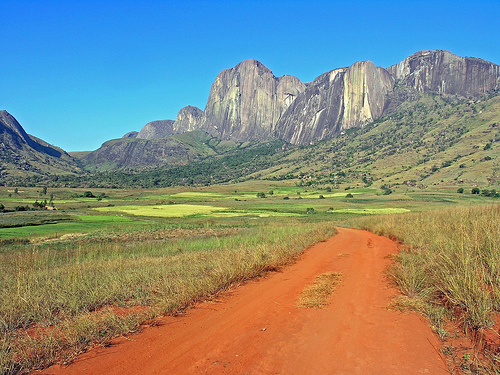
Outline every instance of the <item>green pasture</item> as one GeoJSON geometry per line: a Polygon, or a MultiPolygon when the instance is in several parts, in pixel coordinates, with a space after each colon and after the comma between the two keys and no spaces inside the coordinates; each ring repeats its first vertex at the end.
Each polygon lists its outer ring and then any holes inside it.
{"type": "Polygon", "coordinates": [[[0,239],[41,237],[46,236],[54,238],[70,233],[88,233],[123,225],[142,225],[146,222],[135,221],[128,217],[105,215],[70,215],[71,220],[57,221],[50,223],[37,225],[33,225],[27,220],[25,226],[21,226],[6,228],[0,228],[0,239]]]}

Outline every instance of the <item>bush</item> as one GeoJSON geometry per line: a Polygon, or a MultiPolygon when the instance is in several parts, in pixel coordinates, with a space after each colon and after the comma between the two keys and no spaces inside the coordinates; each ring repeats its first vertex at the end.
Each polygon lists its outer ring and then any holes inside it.
{"type": "Polygon", "coordinates": [[[346,198],[353,198],[354,197],[351,193],[347,193],[349,194],[346,194],[346,198]]]}
{"type": "Polygon", "coordinates": [[[266,194],[262,192],[258,192],[256,196],[259,198],[265,198],[266,196],[266,194]]]}
{"type": "Polygon", "coordinates": [[[319,195],[319,199],[325,199],[325,197],[323,195],[319,195]]]}
{"type": "Polygon", "coordinates": [[[473,187],[471,191],[471,194],[480,194],[480,189],[477,187],[473,187]]]}
{"type": "Polygon", "coordinates": [[[314,208],[307,208],[306,210],[306,214],[315,214],[316,212],[314,208]]]}
{"type": "Polygon", "coordinates": [[[386,189],[383,189],[383,195],[389,195],[393,192],[392,189],[388,188],[384,188],[386,189]]]}
{"type": "Polygon", "coordinates": [[[462,188],[458,188],[457,191],[457,193],[462,194],[464,191],[464,189],[462,188]]]}

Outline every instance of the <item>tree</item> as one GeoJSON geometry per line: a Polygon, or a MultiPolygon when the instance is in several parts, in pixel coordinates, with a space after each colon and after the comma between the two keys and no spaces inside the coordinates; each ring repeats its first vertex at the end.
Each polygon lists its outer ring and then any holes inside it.
{"type": "Polygon", "coordinates": [[[256,196],[259,198],[264,198],[266,197],[265,193],[261,192],[258,192],[256,196]]]}
{"type": "Polygon", "coordinates": [[[458,188],[457,191],[457,193],[462,194],[464,191],[464,189],[462,188],[458,188]]]}
{"type": "Polygon", "coordinates": [[[477,187],[473,187],[471,191],[471,194],[480,194],[480,189],[477,187]]]}

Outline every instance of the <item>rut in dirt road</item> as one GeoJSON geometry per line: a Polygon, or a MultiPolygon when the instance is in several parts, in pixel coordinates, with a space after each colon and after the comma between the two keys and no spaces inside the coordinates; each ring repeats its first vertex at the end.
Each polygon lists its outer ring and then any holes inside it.
{"type": "Polygon", "coordinates": [[[117,340],[112,347],[90,351],[68,366],[54,366],[44,371],[44,374],[309,374],[450,374],[439,350],[439,341],[421,317],[413,314],[405,314],[387,309],[392,297],[397,294],[385,278],[384,271],[390,261],[388,255],[396,253],[397,245],[389,239],[364,231],[339,228],[337,235],[306,250],[297,263],[267,277],[252,281],[226,294],[220,301],[203,303],[188,311],[184,316],[163,318],[159,327],[150,328],[139,334],[117,340]],[[324,272],[342,272],[342,280],[326,309],[304,309],[296,306],[297,297],[315,277],[324,272]]]}

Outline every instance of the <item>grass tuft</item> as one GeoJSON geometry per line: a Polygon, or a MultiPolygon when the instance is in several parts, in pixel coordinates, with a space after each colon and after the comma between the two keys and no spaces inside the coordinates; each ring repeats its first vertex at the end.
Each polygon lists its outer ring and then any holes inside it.
{"type": "Polygon", "coordinates": [[[342,281],[342,273],[338,272],[327,272],[317,276],[313,282],[303,290],[299,297],[297,304],[298,307],[307,308],[325,308],[329,303],[330,296],[333,294],[337,286],[342,281]]]}

